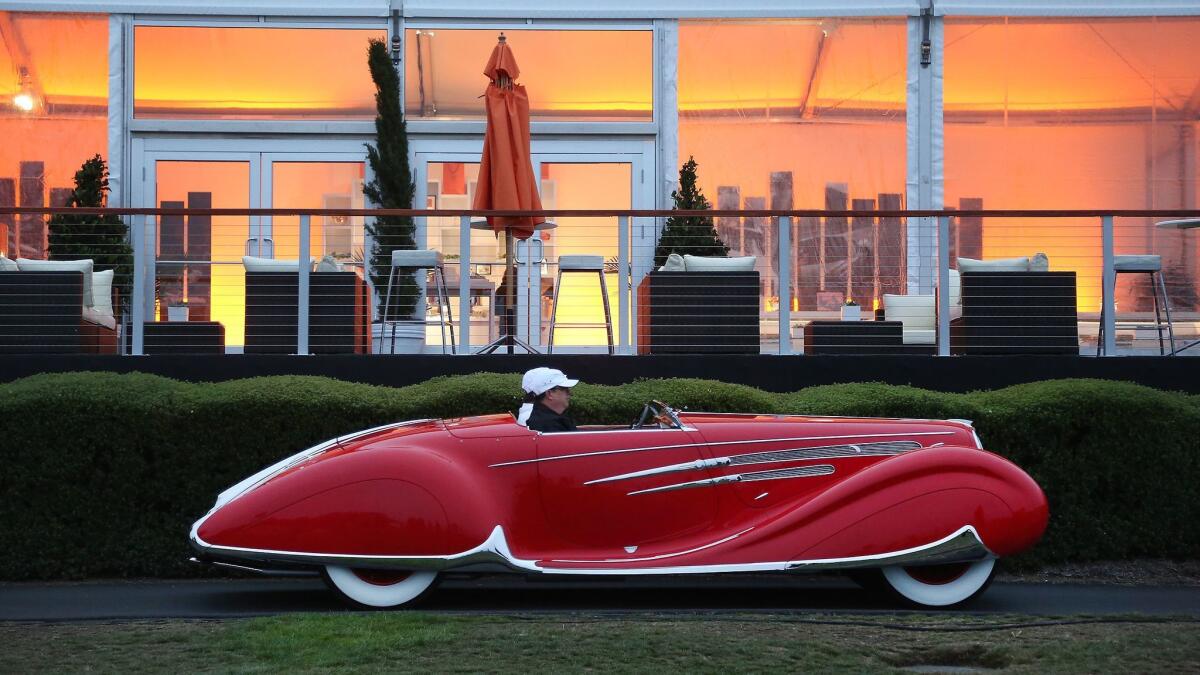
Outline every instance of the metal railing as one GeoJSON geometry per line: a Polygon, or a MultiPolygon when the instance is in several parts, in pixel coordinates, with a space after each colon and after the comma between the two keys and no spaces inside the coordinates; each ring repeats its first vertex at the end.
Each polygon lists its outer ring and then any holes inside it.
{"type": "MultiPolygon", "coordinates": [[[[515,211],[328,209],[131,209],[0,207],[0,223],[57,215],[120,217],[128,228],[131,246],[128,293],[106,321],[115,337],[88,338],[71,326],[81,305],[80,326],[96,318],[96,299],[72,300],[85,292],[58,278],[45,282],[0,271],[0,354],[97,348],[126,354],[252,351],[304,354],[344,351],[390,353],[402,328],[417,330],[427,351],[472,355],[497,338],[499,350],[618,353],[933,354],[1098,353],[1175,353],[1200,326],[1196,234],[1153,227],[1155,221],[1200,218],[1200,209],[1081,210],[577,210],[515,211]],[[415,294],[432,302],[424,312],[399,317],[385,306],[386,288],[372,287],[366,271],[375,265],[387,277],[389,262],[371,260],[371,245],[396,243],[368,239],[364,256],[348,265],[357,282],[315,271],[299,252],[321,253],[314,218],[412,216],[423,241],[454,242],[458,250],[442,262],[443,291],[418,274],[415,294]],[[655,249],[667,218],[712,217],[733,258],[744,257],[741,269],[717,269],[699,261],[691,277],[656,272],[655,249]],[[258,219],[295,217],[295,269],[214,276],[244,263],[227,251],[261,252],[258,219]],[[471,225],[488,216],[528,216],[559,222],[560,228],[504,251],[471,225]],[[196,218],[212,224],[207,242],[179,255],[164,223],[196,218]],[[1117,291],[1126,254],[1158,255],[1159,275],[1117,291]],[[204,300],[188,326],[166,325],[176,285],[204,300]],[[1049,269],[977,269],[971,261],[980,258],[1028,259],[1049,251],[1049,269]],[[864,322],[854,323],[841,306],[853,299],[864,322]],[[1168,338],[1159,315],[1170,310],[1175,331],[1168,338]],[[228,325],[209,320],[219,304],[228,325]]],[[[103,246],[56,249],[52,233],[46,253],[55,258],[105,257],[103,246]]],[[[0,249],[11,250],[11,236],[0,249]]]]}

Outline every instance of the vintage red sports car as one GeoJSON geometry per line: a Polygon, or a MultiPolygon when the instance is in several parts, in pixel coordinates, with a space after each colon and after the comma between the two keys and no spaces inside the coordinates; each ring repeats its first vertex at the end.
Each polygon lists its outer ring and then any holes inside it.
{"type": "Polygon", "coordinates": [[[430,590],[444,570],[589,575],[646,575],[769,571],[847,571],[921,606],[950,606],[981,594],[994,574],[996,559],[1030,548],[1045,530],[1049,512],[1043,490],[1016,465],[983,449],[970,422],[681,412],[654,401],[630,427],[584,427],[573,433],[542,434],[522,427],[510,414],[392,424],[333,439],[281,461],[221,493],[211,511],[192,526],[191,541],[202,561],[264,571],[320,571],[333,589],[356,604],[389,608],[414,601],[430,590]]]}

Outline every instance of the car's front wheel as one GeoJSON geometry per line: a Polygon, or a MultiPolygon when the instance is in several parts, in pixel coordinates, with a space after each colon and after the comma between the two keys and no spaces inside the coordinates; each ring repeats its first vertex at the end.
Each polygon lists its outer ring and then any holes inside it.
{"type": "Polygon", "coordinates": [[[947,607],[964,603],[977,597],[985,591],[994,577],[996,559],[989,558],[978,562],[920,566],[894,566],[882,568],[881,573],[886,584],[896,595],[912,604],[927,607],[947,607]]]}
{"type": "Polygon", "coordinates": [[[436,571],[407,571],[354,568],[339,566],[326,566],[322,571],[322,575],[329,587],[352,604],[375,609],[398,607],[416,602],[432,591],[438,575],[436,571]]]}

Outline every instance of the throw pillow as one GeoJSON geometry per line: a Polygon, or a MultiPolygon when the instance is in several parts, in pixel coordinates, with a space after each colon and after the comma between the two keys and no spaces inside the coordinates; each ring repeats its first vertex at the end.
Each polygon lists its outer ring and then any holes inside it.
{"type": "Polygon", "coordinates": [[[991,260],[986,261],[959,257],[957,261],[957,267],[960,272],[1012,272],[1016,271],[1023,272],[1030,271],[1030,259],[1025,257],[991,260]]]}
{"type": "Polygon", "coordinates": [[[660,269],[659,271],[685,271],[686,269],[683,257],[677,253],[673,253],[668,255],[664,265],[660,269]]]}
{"type": "Polygon", "coordinates": [[[901,321],[905,330],[915,329],[936,330],[936,306],[935,295],[902,295],[884,294],[883,299],[884,312],[886,321],[901,321]]]}
{"type": "Polygon", "coordinates": [[[83,273],[83,284],[82,303],[84,307],[91,307],[93,303],[92,281],[93,263],[92,259],[76,260],[38,260],[22,258],[16,260],[20,272],[33,271],[77,271],[83,273]]]}
{"type": "Polygon", "coordinates": [[[8,258],[2,254],[0,254],[0,272],[16,271],[20,270],[16,262],[8,258]]]}
{"type": "Polygon", "coordinates": [[[683,256],[685,271],[692,272],[741,271],[753,271],[755,268],[756,256],[734,257],[708,257],[685,255],[683,256]]]}
{"type": "Polygon", "coordinates": [[[1039,252],[1030,258],[1029,271],[1034,272],[1049,272],[1049,263],[1047,255],[1041,252],[1039,252]]]}
{"type": "MultiPolygon", "coordinates": [[[[245,268],[246,272],[299,272],[299,261],[296,259],[280,259],[266,258],[251,256],[243,256],[242,260],[245,268]]],[[[314,261],[310,258],[309,264],[311,265],[314,261]]]]}
{"type": "Polygon", "coordinates": [[[107,270],[99,272],[92,273],[92,295],[93,299],[92,306],[95,311],[103,315],[113,316],[114,312],[112,301],[112,284],[114,276],[114,270],[107,270]]]}

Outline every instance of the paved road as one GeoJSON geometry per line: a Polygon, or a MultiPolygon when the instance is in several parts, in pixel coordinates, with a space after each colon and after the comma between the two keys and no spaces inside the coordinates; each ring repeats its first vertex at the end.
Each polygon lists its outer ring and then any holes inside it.
{"type": "MultiPolygon", "coordinates": [[[[893,605],[841,580],[768,577],[721,577],[579,581],[551,581],[497,576],[472,579],[447,579],[421,609],[433,612],[474,613],[556,612],[563,611],[595,613],[632,612],[810,612],[867,613],[900,611],[893,605]]],[[[346,609],[317,579],[261,580],[234,580],[60,583],[52,584],[0,584],[0,621],[65,621],[107,619],[224,618],[302,612],[334,612],[346,609]]],[[[996,583],[973,605],[961,611],[972,613],[1008,613],[1040,616],[1132,613],[1200,616],[1200,587],[1123,587],[1109,586],[996,583]]]]}

